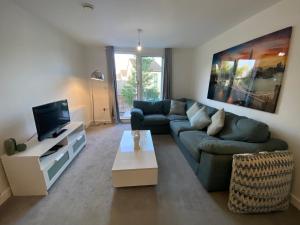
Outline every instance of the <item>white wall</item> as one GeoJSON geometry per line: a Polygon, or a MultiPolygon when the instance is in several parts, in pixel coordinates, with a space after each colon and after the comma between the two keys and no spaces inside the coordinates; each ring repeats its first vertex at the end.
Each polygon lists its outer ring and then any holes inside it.
{"type": "MultiPolygon", "coordinates": [[[[82,54],[83,48],[70,38],[25,11],[10,0],[1,0],[0,15],[0,99],[1,106],[0,115],[0,147],[6,138],[13,137],[20,142],[25,140],[35,133],[35,127],[31,107],[41,104],[61,99],[67,98],[69,101],[70,108],[85,108],[87,112],[85,114],[85,119],[90,121],[90,102],[88,88],[87,76],[85,74],[85,63],[82,54]]],[[[0,203],[7,195],[9,188],[2,168],[0,165],[0,203]]],[[[0,156],[4,152],[2,147],[0,149],[0,156]]]]}
{"type": "Polygon", "coordinates": [[[172,97],[174,98],[191,97],[192,93],[189,86],[190,84],[189,80],[193,77],[194,73],[194,66],[193,68],[194,63],[194,59],[195,49],[191,48],[174,48],[172,54],[173,65],[172,86],[172,97]]]}
{"type": "Polygon", "coordinates": [[[107,76],[108,78],[107,67],[105,47],[100,45],[87,45],[84,49],[84,53],[86,64],[86,70],[89,76],[93,71],[98,70],[104,74],[104,81],[99,81],[89,80],[89,86],[94,89],[95,117],[96,122],[111,122],[110,104],[109,100],[108,81],[107,76]]]}
{"type": "Polygon", "coordinates": [[[300,122],[299,118],[300,112],[300,106],[299,102],[300,96],[300,78],[299,73],[300,69],[299,65],[300,53],[300,0],[285,0],[257,14],[196,49],[197,50],[195,60],[195,70],[196,72],[190,81],[189,86],[192,90],[194,98],[208,105],[219,108],[223,107],[227,110],[240,115],[244,115],[265,122],[270,125],[273,135],[281,138],[287,141],[289,145],[289,149],[294,152],[296,160],[296,168],[295,179],[293,187],[293,202],[300,207],[300,202],[295,199],[300,200],[300,122]],[[232,105],[206,99],[207,95],[212,58],[213,54],[220,51],[239,44],[261,36],[289,26],[294,27],[290,49],[288,63],[277,107],[277,112],[273,114],[232,105]]]}

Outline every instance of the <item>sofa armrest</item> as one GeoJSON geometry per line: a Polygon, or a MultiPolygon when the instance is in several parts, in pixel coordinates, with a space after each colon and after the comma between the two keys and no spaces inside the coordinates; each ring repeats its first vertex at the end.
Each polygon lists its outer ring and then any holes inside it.
{"type": "Polygon", "coordinates": [[[142,110],[138,108],[132,108],[131,111],[131,116],[132,118],[136,118],[142,121],[143,119],[144,121],[144,115],[142,110]]]}
{"type": "Polygon", "coordinates": [[[289,149],[287,143],[281,140],[277,139],[269,139],[267,142],[263,143],[252,143],[236,141],[226,140],[203,140],[198,146],[198,148],[205,152],[212,154],[221,155],[229,155],[245,153],[255,153],[263,151],[268,151],[285,150],[289,149]]]}

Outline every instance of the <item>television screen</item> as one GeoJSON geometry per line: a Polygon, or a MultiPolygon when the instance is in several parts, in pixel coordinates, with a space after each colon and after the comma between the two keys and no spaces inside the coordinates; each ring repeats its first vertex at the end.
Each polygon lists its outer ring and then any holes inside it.
{"type": "Polygon", "coordinates": [[[59,101],[39,106],[34,107],[32,108],[33,112],[39,141],[49,137],[55,137],[61,130],[61,128],[70,122],[70,115],[68,107],[68,103],[67,100],[61,100],[63,101],[59,101]]]}

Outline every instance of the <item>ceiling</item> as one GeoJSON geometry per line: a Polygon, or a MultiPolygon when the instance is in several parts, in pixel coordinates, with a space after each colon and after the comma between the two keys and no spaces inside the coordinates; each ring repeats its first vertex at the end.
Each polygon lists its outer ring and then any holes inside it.
{"type": "Polygon", "coordinates": [[[258,12],[280,1],[278,0],[91,0],[87,1],[92,3],[96,6],[93,11],[81,8],[81,4],[85,0],[15,0],[15,2],[28,11],[46,20],[53,25],[78,40],[85,43],[95,43],[118,46],[119,47],[134,47],[137,43],[137,28],[142,28],[141,40],[144,47],[154,48],[169,47],[193,47],[201,44],[212,38],[218,34],[223,32],[258,12]]]}

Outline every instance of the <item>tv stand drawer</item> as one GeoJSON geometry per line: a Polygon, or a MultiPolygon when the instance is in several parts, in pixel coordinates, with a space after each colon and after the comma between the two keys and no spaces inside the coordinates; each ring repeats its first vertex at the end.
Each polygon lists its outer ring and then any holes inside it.
{"type": "Polygon", "coordinates": [[[67,151],[64,153],[63,153],[55,159],[55,163],[47,170],[48,177],[50,182],[55,176],[62,168],[66,164],[67,164],[70,158],[69,152],[67,151]]]}
{"type": "Polygon", "coordinates": [[[83,145],[83,143],[84,145],[86,141],[86,137],[84,133],[82,133],[82,135],[77,138],[74,143],[72,147],[73,149],[73,153],[76,154],[77,154],[78,151],[79,153],[79,149],[80,151],[83,145]]]}

